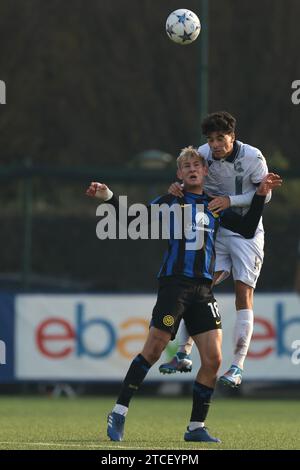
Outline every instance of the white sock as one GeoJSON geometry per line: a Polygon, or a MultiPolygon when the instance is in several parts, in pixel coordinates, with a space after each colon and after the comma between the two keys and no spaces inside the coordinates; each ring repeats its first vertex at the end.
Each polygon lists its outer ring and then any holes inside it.
{"type": "Polygon", "coordinates": [[[193,339],[190,336],[185,325],[185,324],[184,320],[181,320],[178,330],[177,335],[176,334],[178,341],[179,344],[177,352],[180,352],[185,353],[188,355],[190,354],[194,343],[193,339]]]}
{"type": "Polygon", "coordinates": [[[204,427],[204,422],[190,422],[188,427],[189,429],[189,431],[194,431],[196,429],[204,427]]]}
{"type": "Polygon", "coordinates": [[[253,331],[253,322],[254,324],[253,310],[247,309],[243,309],[241,310],[237,310],[237,315],[235,323],[234,332],[234,355],[233,364],[243,369],[244,363],[249,347],[253,331]]]}
{"type": "Polygon", "coordinates": [[[116,404],[113,409],[112,412],[114,412],[120,414],[124,416],[126,416],[128,412],[128,407],[118,404],[116,404]]]}

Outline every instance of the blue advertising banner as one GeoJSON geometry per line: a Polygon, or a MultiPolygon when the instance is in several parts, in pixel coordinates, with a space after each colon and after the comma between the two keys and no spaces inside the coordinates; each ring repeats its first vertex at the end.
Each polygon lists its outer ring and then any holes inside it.
{"type": "Polygon", "coordinates": [[[12,294],[4,294],[0,293],[0,382],[11,382],[15,379],[14,374],[14,322],[15,316],[14,305],[15,296],[12,294]]]}

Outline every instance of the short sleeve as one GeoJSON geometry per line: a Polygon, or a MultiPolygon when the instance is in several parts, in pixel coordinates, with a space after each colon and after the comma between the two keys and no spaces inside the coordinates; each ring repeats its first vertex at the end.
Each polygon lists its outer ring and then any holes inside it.
{"type": "Polygon", "coordinates": [[[267,165],[266,160],[260,151],[257,151],[257,153],[253,160],[253,168],[251,172],[251,182],[254,184],[259,184],[268,173],[268,169],[267,165]]]}

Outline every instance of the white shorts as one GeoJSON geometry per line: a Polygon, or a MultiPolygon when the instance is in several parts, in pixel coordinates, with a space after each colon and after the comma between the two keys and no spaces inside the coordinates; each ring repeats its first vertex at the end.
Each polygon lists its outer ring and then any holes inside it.
{"type": "Polygon", "coordinates": [[[238,235],[223,236],[218,233],[215,246],[216,252],[216,256],[215,271],[225,271],[226,273],[218,283],[230,275],[231,269],[234,281],[240,280],[251,287],[255,288],[262,266],[264,255],[264,231],[259,231],[253,239],[246,239],[238,235]]]}

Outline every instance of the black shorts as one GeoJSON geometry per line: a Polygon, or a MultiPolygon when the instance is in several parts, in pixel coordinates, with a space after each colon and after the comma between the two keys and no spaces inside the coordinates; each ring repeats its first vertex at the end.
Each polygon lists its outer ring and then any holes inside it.
{"type": "Polygon", "coordinates": [[[201,283],[201,280],[190,279],[186,277],[179,277],[172,276],[168,277],[164,277],[159,280],[159,287],[157,301],[154,307],[152,315],[151,325],[161,330],[167,331],[171,333],[173,339],[174,339],[182,317],[185,322],[188,332],[192,336],[212,330],[222,328],[220,315],[218,311],[217,303],[212,292],[210,283],[201,283]]]}

